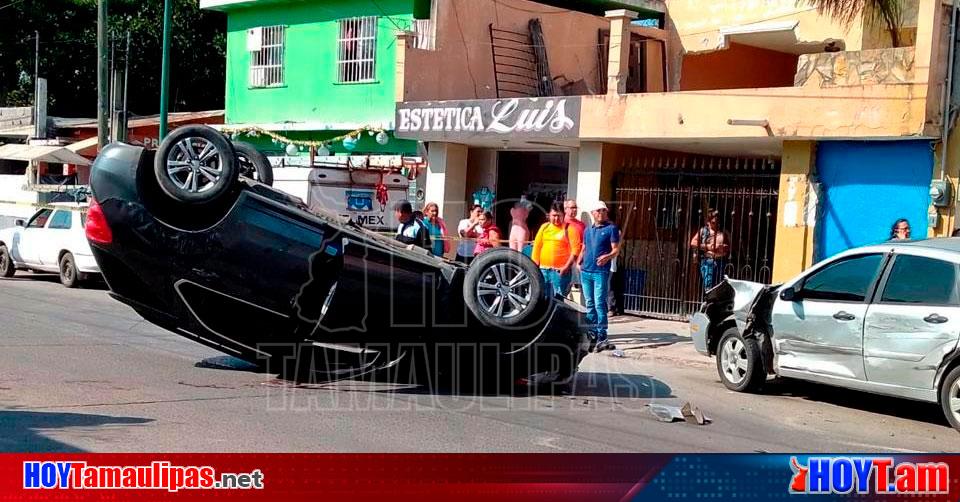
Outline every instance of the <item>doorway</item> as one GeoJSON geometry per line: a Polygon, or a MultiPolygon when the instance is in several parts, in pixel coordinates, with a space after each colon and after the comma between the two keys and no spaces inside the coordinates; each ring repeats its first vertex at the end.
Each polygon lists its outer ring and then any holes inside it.
{"type": "Polygon", "coordinates": [[[533,204],[527,222],[532,235],[547,219],[546,215],[554,201],[566,200],[568,178],[569,152],[556,152],[500,151],[497,157],[497,203],[495,207],[495,217],[498,227],[502,229],[509,229],[511,220],[510,209],[516,202],[524,198],[533,204]]]}

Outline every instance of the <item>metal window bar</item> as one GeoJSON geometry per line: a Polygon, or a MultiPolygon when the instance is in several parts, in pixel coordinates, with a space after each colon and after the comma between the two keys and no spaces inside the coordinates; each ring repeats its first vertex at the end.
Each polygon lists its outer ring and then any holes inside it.
{"type": "Polygon", "coordinates": [[[282,86],[284,82],[285,25],[261,27],[261,37],[259,50],[251,51],[249,82],[250,87],[267,87],[282,86]]]}
{"type": "Polygon", "coordinates": [[[378,16],[366,16],[340,20],[338,44],[338,83],[353,83],[370,82],[375,80],[375,60],[378,16]]]}

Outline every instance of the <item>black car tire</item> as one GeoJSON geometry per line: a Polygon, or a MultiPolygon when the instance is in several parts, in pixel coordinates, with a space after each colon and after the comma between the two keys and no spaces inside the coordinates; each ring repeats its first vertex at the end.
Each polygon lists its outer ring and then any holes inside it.
{"type": "Polygon", "coordinates": [[[960,431],[960,411],[954,412],[951,405],[951,396],[955,399],[960,399],[960,388],[958,382],[960,379],[960,366],[955,366],[944,378],[941,385],[939,395],[939,401],[943,412],[948,421],[953,428],[960,431]]]}
{"type": "Polygon", "coordinates": [[[728,389],[738,392],[749,392],[758,390],[765,381],[766,377],[762,369],[759,346],[755,339],[743,337],[736,326],[732,326],[723,333],[717,346],[716,361],[718,373],[722,382],[728,389]],[[728,348],[730,352],[725,358],[724,353],[728,348]]]}
{"type": "Polygon", "coordinates": [[[63,285],[68,288],[75,288],[79,286],[80,280],[80,275],[77,269],[75,260],[71,253],[67,252],[62,256],[59,262],[59,268],[60,280],[63,285]]]}
{"type": "Polygon", "coordinates": [[[272,167],[266,155],[259,151],[254,145],[244,142],[234,142],[233,145],[235,152],[240,176],[257,181],[266,185],[272,186],[274,181],[272,167]]]}
{"type": "Polygon", "coordinates": [[[219,132],[209,126],[197,125],[181,126],[172,131],[161,143],[154,160],[154,173],[160,187],[166,195],[178,202],[189,204],[205,204],[214,202],[230,192],[239,176],[233,144],[219,132]]]}
{"type": "Polygon", "coordinates": [[[0,277],[8,278],[13,277],[16,271],[15,265],[9,252],[6,246],[0,244],[0,277]]]}
{"type": "Polygon", "coordinates": [[[483,253],[474,259],[468,270],[464,281],[463,290],[466,305],[474,316],[486,326],[497,328],[516,328],[538,320],[537,316],[545,316],[550,300],[545,293],[545,281],[537,265],[525,255],[509,248],[494,248],[483,253]],[[504,306],[510,310],[504,313],[504,306]]]}

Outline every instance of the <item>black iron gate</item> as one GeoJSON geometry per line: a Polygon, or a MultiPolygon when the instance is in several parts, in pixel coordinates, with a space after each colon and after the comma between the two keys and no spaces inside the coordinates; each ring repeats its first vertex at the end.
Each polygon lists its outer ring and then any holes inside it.
{"type": "Polygon", "coordinates": [[[719,227],[728,237],[730,252],[723,262],[723,275],[738,279],[767,283],[771,281],[780,170],[778,161],[755,159],[724,159],[704,157],[686,157],[650,160],[643,169],[627,169],[617,177],[617,220],[623,230],[623,252],[618,264],[624,271],[625,289],[624,302],[626,311],[666,319],[685,319],[699,308],[704,293],[699,258],[690,240],[704,227],[703,213],[711,208],[719,212],[719,227]]]}

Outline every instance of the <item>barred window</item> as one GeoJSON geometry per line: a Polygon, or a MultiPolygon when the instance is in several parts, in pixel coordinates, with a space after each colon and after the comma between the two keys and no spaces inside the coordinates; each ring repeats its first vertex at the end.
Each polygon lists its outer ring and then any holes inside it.
{"type": "Polygon", "coordinates": [[[378,18],[374,16],[367,16],[340,20],[339,24],[338,55],[338,83],[349,83],[370,82],[375,80],[375,63],[377,24],[378,18]]]}
{"type": "Polygon", "coordinates": [[[248,30],[247,41],[248,50],[250,54],[250,62],[249,85],[253,87],[272,87],[284,85],[284,62],[285,26],[272,26],[255,28],[248,30]]]}

